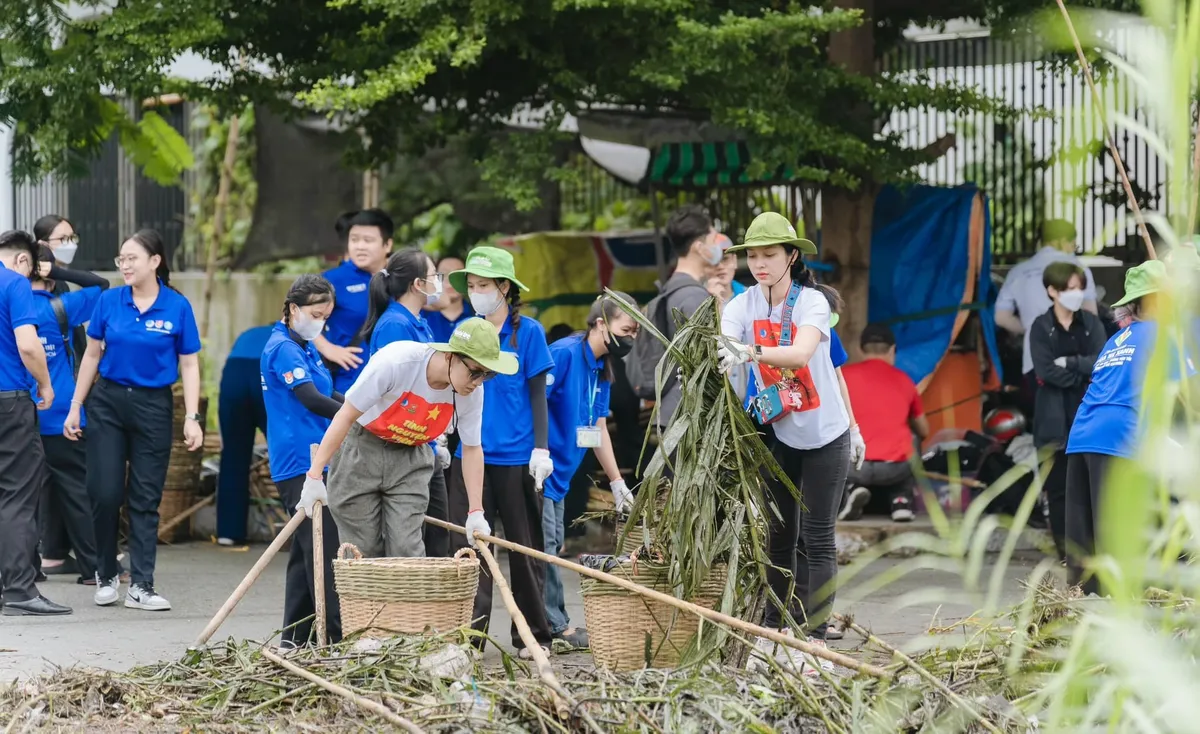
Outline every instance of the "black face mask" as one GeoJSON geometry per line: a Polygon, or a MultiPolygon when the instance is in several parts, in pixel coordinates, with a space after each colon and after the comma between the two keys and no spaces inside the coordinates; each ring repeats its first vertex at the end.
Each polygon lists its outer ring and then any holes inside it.
{"type": "Polygon", "coordinates": [[[633,338],[628,336],[618,336],[610,334],[607,344],[608,353],[618,359],[622,359],[630,353],[633,347],[633,338]]]}

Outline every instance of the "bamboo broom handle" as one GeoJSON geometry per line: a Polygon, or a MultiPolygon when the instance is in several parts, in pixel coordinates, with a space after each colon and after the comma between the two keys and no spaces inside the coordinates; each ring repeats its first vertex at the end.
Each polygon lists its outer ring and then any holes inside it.
{"type": "MultiPolygon", "coordinates": [[[[821,646],[812,645],[797,638],[786,636],[775,630],[768,629],[642,586],[617,576],[593,569],[499,538],[477,532],[476,537],[497,546],[533,557],[545,562],[574,571],[581,575],[607,582],[649,598],[744,632],[769,639],[777,643],[823,659],[829,660],[838,665],[882,679],[891,677],[886,671],[876,666],[868,664],[821,646]]],[[[466,536],[466,528],[427,516],[425,522],[466,536]]]]}
{"type": "MultiPolygon", "coordinates": [[[[317,647],[324,647],[327,641],[325,586],[325,559],[323,547],[323,507],[320,501],[314,503],[311,523],[312,537],[314,596],[316,640],[317,647]]],[[[318,444],[310,444],[310,464],[315,457],[319,446],[318,444]]]]}
{"type": "Polygon", "coordinates": [[[208,641],[234,609],[277,553],[306,518],[305,512],[298,512],[282,529],[266,550],[208,624],[192,646],[200,647],[208,641]]]}
{"type": "Polygon", "coordinates": [[[486,545],[481,543],[475,548],[483,558],[489,569],[494,583],[499,589],[505,605],[518,631],[520,638],[532,655],[540,677],[550,690],[554,705],[560,719],[568,719],[570,710],[565,700],[568,695],[559,683],[541,646],[534,636],[523,614],[517,604],[496,560],[486,545]]]}
{"type": "MultiPolygon", "coordinates": [[[[424,730],[407,719],[403,718],[382,704],[353,692],[346,688],[331,682],[278,656],[267,649],[262,648],[262,655],[281,667],[304,679],[353,703],[357,706],[384,718],[396,726],[412,734],[424,734],[424,730]]],[[[301,511],[298,516],[305,516],[301,511]]]]}

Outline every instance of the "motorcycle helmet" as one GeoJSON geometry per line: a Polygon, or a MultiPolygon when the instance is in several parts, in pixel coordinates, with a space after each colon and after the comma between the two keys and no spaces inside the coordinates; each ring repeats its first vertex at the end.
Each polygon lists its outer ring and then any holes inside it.
{"type": "Polygon", "coordinates": [[[985,416],[983,428],[985,433],[999,441],[1006,442],[1024,433],[1026,426],[1025,416],[1018,410],[1006,407],[993,409],[985,416]]]}

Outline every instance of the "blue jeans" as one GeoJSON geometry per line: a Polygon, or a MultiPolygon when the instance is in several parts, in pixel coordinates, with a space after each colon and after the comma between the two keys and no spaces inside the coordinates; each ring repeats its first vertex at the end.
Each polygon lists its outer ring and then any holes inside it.
{"type": "MultiPolygon", "coordinates": [[[[547,618],[552,634],[558,634],[570,628],[569,618],[565,608],[565,595],[558,568],[548,562],[545,566],[545,578],[544,593],[547,618]]],[[[565,501],[553,501],[543,496],[542,513],[542,527],[545,545],[544,552],[550,555],[557,556],[563,544],[565,525],[565,501]]]]}

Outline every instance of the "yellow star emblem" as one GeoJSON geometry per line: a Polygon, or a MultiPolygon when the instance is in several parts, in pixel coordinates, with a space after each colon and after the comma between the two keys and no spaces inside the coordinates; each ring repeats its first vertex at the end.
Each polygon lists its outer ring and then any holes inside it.
{"type": "Polygon", "coordinates": [[[428,411],[427,416],[427,420],[436,420],[440,414],[440,407],[433,407],[428,411]]]}

